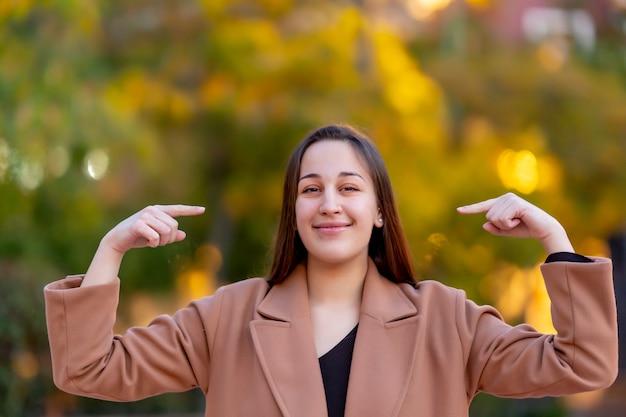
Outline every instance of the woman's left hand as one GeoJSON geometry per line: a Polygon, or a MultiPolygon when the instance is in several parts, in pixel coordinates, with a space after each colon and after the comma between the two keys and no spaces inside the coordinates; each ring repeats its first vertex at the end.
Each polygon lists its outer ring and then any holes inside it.
{"type": "Polygon", "coordinates": [[[539,240],[548,254],[558,252],[575,252],[565,230],[557,220],[541,209],[512,193],[508,193],[499,197],[457,208],[458,213],[466,214],[486,213],[487,222],[482,226],[486,231],[494,235],[524,238],[533,238],[539,240]]]}

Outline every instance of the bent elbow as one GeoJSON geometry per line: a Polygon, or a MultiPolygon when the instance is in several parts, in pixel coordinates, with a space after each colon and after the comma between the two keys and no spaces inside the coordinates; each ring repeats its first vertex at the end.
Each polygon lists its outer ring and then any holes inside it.
{"type": "Polygon", "coordinates": [[[62,368],[57,370],[53,368],[53,381],[55,386],[62,391],[74,395],[85,397],[89,397],[93,398],[93,395],[89,394],[87,390],[81,389],[80,378],[71,378],[66,368],[62,368]]]}
{"type": "Polygon", "coordinates": [[[125,392],[130,392],[130,390],[126,390],[117,383],[110,383],[99,379],[95,376],[89,373],[82,375],[70,375],[69,371],[65,368],[53,369],[53,381],[55,386],[66,393],[78,396],[103,400],[118,402],[124,402],[132,400],[134,398],[124,396],[125,392]]]}
{"type": "Polygon", "coordinates": [[[52,376],[54,385],[60,390],[70,394],[77,395],[81,395],[76,388],[72,382],[65,367],[56,367],[53,362],[52,376]]]}
{"type": "Polygon", "coordinates": [[[609,367],[604,370],[597,375],[595,381],[595,390],[607,389],[616,381],[618,374],[618,366],[616,362],[615,366],[609,367]]]}
{"type": "Polygon", "coordinates": [[[603,357],[597,356],[594,361],[590,361],[581,375],[584,380],[588,390],[600,390],[608,388],[614,383],[617,378],[619,369],[617,353],[601,356],[603,357]]]}

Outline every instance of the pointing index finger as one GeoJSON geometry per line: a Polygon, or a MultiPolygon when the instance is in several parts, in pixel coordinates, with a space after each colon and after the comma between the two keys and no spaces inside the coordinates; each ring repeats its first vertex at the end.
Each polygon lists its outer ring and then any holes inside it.
{"type": "Polygon", "coordinates": [[[497,199],[493,198],[486,200],[480,202],[460,207],[457,208],[457,211],[462,214],[470,214],[483,213],[488,211],[494,204],[497,199]]]}
{"type": "Polygon", "coordinates": [[[199,215],[204,213],[206,207],[198,206],[185,205],[179,204],[174,205],[159,205],[155,207],[172,217],[189,216],[194,216],[199,215]]]}

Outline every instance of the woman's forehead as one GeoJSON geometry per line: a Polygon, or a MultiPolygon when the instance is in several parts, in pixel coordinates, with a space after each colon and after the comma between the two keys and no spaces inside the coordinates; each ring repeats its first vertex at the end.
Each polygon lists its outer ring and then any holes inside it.
{"type": "Polygon", "coordinates": [[[363,177],[369,176],[369,170],[362,156],[349,142],[341,140],[323,140],[310,145],[304,153],[301,161],[299,177],[308,176],[315,174],[323,174],[337,176],[349,173],[357,174],[363,177]]]}

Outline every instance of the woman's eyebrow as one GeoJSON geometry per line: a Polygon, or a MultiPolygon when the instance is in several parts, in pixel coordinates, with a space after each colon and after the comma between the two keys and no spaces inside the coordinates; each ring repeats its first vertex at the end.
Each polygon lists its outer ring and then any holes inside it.
{"type": "MultiPolygon", "coordinates": [[[[344,177],[355,176],[365,180],[362,175],[356,172],[345,171],[341,171],[338,176],[340,177],[344,177]]],[[[303,175],[299,180],[299,182],[305,179],[309,178],[313,178],[318,179],[322,177],[318,174],[314,173],[308,173],[310,174],[303,175]]]]}
{"type": "Polygon", "coordinates": [[[356,172],[341,172],[339,175],[339,177],[356,176],[364,180],[365,180],[363,176],[360,174],[356,172]]]}

